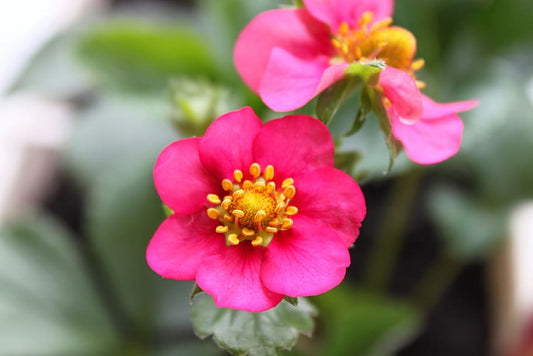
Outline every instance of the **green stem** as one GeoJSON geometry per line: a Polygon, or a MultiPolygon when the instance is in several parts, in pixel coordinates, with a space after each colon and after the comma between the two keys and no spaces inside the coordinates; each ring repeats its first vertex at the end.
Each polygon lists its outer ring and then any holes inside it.
{"type": "Polygon", "coordinates": [[[454,281],[461,270],[464,264],[459,260],[449,256],[444,250],[426,271],[425,273],[412,291],[409,299],[412,305],[421,311],[426,312],[436,304],[453,281],[454,281]]]}
{"type": "Polygon", "coordinates": [[[418,170],[399,178],[395,183],[386,205],[385,211],[381,220],[383,223],[375,238],[375,245],[371,253],[366,273],[366,279],[365,283],[370,290],[376,293],[381,293],[385,292],[391,278],[393,270],[402,247],[408,228],[408,223],[413,209],[422,175],[418,170]]]}

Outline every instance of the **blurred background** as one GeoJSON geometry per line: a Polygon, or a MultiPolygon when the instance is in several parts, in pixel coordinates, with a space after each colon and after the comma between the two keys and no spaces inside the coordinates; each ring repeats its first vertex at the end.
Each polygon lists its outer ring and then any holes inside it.
{"type": "MultiPolygon", "coordinates": [[[[152,167],[159,152],[173,140],[202,133],[209,122],[222,113],[249,105],[265,120],[281,116],[268,110],[241,82],[232,64],[233,45],[241,29],[258,13],[291,2],[274,0],[119,0],[22,0],[0,3],[0,311],[0,355],[118,354],[179,355],[223,355],[212,341],[195,338],[189,318],[191,283],[163,280],[145,265],[145,247],[164,215],[152,182],[152,167]]],[[[412,31],[418,40],[418,56],[427,62],[419,77],[427,83],[426,94],[441,102],[480,98],[480,107],[461,115],[466,126],[460,153],[442,164],[422,167],[410,163],[402,153],[387,175],[388,153],[376,120],[367,120],[362,130],[352,137],[341,137],[357,106],[355,101],[341,109],[330,128],[339,143],[336,163],[360,181],[369,209],[359,239],[351,250],[352,264],[342,285],[321,296],[309,299],[319,310],[313,339],[301,335],[292,355],[533,355],[533,170],[531,155],[533,151],[533,3],[529,0],[397,0],[393,22],[412,31]]],[[[300,111],[313,114],[313,102],[300,111]]]]}

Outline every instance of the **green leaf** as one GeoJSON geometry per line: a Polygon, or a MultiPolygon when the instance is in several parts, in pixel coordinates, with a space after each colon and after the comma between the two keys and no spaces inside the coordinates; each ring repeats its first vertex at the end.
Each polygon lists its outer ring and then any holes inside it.
{"type": "Polygon", "coordinates": [[[88,109],[82,113],[74,125],[71,140],[65,156],[67,166],[76,178],[84,185],[90,187],[107,174],[112,173],[115,167],[137,161],[140,156],[155,161],[159,152],[167,145],[178,138],[168,118],[170,114],[169,106],[164,95],[160,99],[149,96],[120,96],[104,93],[103,98],[98,100],[88,109]]]}
{"type": "Polygon", "coordinates": [[[324,332],[322,346],[315,354],[340,355],[345,355],[348,349],[350,355],[373,355],[377,356],[393,354],[415,336],[420,326],[421,319],[417,312],[405,303],[370,294],[360,290],[356,291],[341,286],[314,299],[317,303],[321,312],[321,328],[324,332]]]}
{"type": "Polygon", "coordinates": [[[318,97],[316,107],[316,113],[318,118],[325,124],[329,124],[335,114],[345,101],[353,92],[361,82],[360,78],[356,77],[348,76],[333,84],[322,92],[318,97]]]}
{"type": "Polygon", "coordinates": [[[31,217],[4,226],[0,231],[0,314],[0,354],[10,355],[21,354],[41,354],[45,355],[74,354],[111,354],[116,352],[120,343],[119,336],[105,310],[87,270],[74,237],[59,223],[48,217],[31,217]]]}
{"type": "Polygon", "coordinates": [[[204,39],[202,35],[187,27],[171,27],[167,25],[149,24],[142,22],[130,21],[110,21],[99,25],[84,35],[80,41],[78,51],[80,57],[93,71],[99,81],[108,87],[136,91],[156,90],[161,91],[165,89],[168,78],[178,75],[194,75],[211,78],[215,77],[216,70],[210,48],[204,39]]]}
{"type": "Polygon", "coordinates": [[[313,316],[317,314],[315,308],[306,300],[301,298],[297,308],[283,301],[274,308],[262,313],[250,313],[231,309],[219,308],[215,306],[211,298],[207,296],[198,297],[193,306],[191,316],[195,332],[201,339],[212,335],[215,342],[227,351],[236,355],[277,355],[280,351],[291,349],[295,344],[300,333],[310,335],[314,327],[313,316]]]}
{"type": "Polygon", "coordinates": [[[494,249],[506,236],[506,223],[507,217],[506,210],[499,207],[492,207],[457,189],[444,186],[440,186],[431,193],[429,202],[430,212],[440,229],[441,234],[446,244],[447,249],[451,256],[463,260],[478,259],[488,257],[494,249]]]}

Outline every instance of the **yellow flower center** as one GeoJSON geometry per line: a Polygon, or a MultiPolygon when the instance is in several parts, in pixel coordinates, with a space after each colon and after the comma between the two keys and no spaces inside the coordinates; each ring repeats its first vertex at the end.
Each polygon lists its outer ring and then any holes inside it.
{"type": "MultiPolygon", "coordinates": [[[[337,57],[333,59],[333,62],[342,61],[349,62],[355,62],[373,60],[377,59],[382,60],[389,66],[402,70],[408,73],[416,79],[414,72],[420,69],[424,66],[424,60],[420,59],[414,60],[416,49],[416,40],[412,33],[400,27],[394,26],[390,26],[393,20],[389,18],[374,23],[369,29],[369,25],[372,21],[373,15],[371,12],[365,12],[357,25],[351,29],[347,22],[342,22],[339,27],[337,34],[333,35],[331,40],[332,44],[337,50],[337,57]]],[[[417,81],[418,88],[422,88],[426,85],[422,82],[417,81]]]]}
{"type": "Polygon", "coordinates": [[[215,194],[208,194],[207,201],[212,205],[208,207],[207,213],[210,218],[221,222],[216,228],[217,233],[224,234],[227,245],[236,245],[245,240],[249,240],[254,247],[261,246],[268,246],[276,232],[292,229],[293,221],[290,217],[298,213],[298,209],[294,206],[289,205],[290,200],[295,196],[296,190],[293,178],[287,178],[282,182],[281,187],[276,187],[274,180],[274,166],[268,165],[262,173],[259,163],[253,163],[248,170],[252,179],[243,181],[244,173],[240,170],[234,170],[232,179],[223,179],[221,183],[222,187],[228,194],[222,198],[215,194]]]}

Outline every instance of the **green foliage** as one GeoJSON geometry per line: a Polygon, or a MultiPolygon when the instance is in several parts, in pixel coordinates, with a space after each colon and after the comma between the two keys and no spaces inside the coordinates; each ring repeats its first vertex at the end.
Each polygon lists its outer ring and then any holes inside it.
{"type": "Polygon", "coordinates": [[[216,76],[216,69],[210,49],[202,35],[187,27],[149,24],[132,21],[128,22],[120,21],[111,21],[103,23],[85,34],[79,44],[79,56],[94,72],[99,80],[109,87],[138,91],[155,90],[162,91],[170,77],[184,74],[212,78],[216,76]]]}
{"type": "Polygon", "coordinates": [[[420,315],[407,304],[402,302],[388,299],[384,297],[371,294],[361,290],[357,291],[344,286],[340,286],[325,294],[314,298],[322,315],[327,317],[320,319],[319,329],[323,334],[322,348],[314,351],[311,355],[320,355],[325,354],[334,356],[349,355],[357,356],[362,355],[390,355],[413,338],[417,333],[420,326],[420,315]]]}
{"type": "Polygon", "coordinates": [[[216,307],[210,297],[204,296],[196,298],[191,315],[195,332],[201,339],[212,335],[215,342],[220,346],[232,354],[256,356],[265,355],[278,355],[280,351],[290,349],[295,345],[299,334],[310,335],[314,327],[313,317],[316,313],[315,309],[306,299],[300,299],[297,307],[283,301],[277,307],[262,313],[251,313],[230,309],[216,307]]]}
{"type": "Polygon", "coordinates": [[[95,289],[79,249],[73,237],[62,225],[45,215],[6,225],[0,231],[0,279],[2,286],[0,293],[0,354],[79,354],[100,354],[114,350],[119,346],[118,335],[95,289]]]}
{"type": "Polygon", "coordinates": [[[488,257],[494,249],[506,236],[506,213],[502,208],[492,207],[456,189],[448,187],[440,187],[432,192],[430,199],[430,211],[438,225],[441,234],[444,239],[448,251],[452,257],[464,260],[478,259],[488,257]]]}

